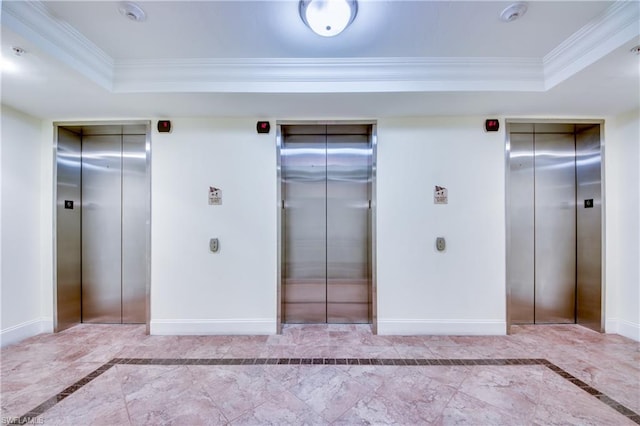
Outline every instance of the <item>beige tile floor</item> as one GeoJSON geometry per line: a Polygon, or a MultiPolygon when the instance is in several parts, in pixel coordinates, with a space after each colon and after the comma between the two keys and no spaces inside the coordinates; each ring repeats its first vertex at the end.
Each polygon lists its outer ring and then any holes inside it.
{"type": "Polygon", "coordinates": [[[323,425],[398,424],[402,425],[455,424],[486,425],[632,425],[640,422],[640,344],[617,335],[600,334],[576,325],[516,326],[511,336],[376,336],[365,325],[323,325],[285,326],[282,336],[146,336],[142,325],[78,325],[61,333],[40,335],[2,349],[0,361],[2,425],[11,421],[50,425],[224,425],[323,425]]]}

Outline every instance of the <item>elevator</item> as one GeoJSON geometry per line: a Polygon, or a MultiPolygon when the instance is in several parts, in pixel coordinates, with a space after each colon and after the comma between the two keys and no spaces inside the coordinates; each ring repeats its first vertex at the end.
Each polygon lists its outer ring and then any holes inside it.
{"type": "Polygon", "coordinates": [[[55,283],[55,329],[59,331],[78,323],[145,323],[147,316],[149,261],[150,192],[148,139],[150,123],[128,124],[84,124],[74,125],[56,124],[56,171],[55,256],[56,260],[55,283]]]}
{"type": "Polygon", "coordinates": [[[278,126],[278,135],[281,209],[280,216],[280,322],[285,323],[371,323],[373,315],[373,212],[375,141],[375,126],[371,124],[284,124],[278,126]]]}
{"type": "Polygon", "coordinates": [[[507,283],[509,324],[541,324],[576,323],[602,332],[602,192],[601,123],[507,123],[508,182],[507,199],[507,283]]]}

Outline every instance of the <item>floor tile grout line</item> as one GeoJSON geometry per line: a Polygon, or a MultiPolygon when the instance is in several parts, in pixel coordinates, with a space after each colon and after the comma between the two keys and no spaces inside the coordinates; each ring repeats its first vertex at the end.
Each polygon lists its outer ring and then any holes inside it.
{"type": "Polygon", "coordinates": [[[634,422],[640,425],[640,414],[619,403],[604,393],[582,381],[546,359],[534,358],[480,358],[476,359],[428,358],[353,358],[345,357],[289,358],[283,357],[267,358],[258,357],[254,358],[114,358],[23,415],[19,417],[12,418],[9,424],[29,424],[48,410],[98,377],[116,365],[143,365],[166,366],[174,365],[197,366],[287,365],[300,365],[315,366],[319,365],[348,366],[399,366],[414,367],[437,366],[530,366],[539,365],[544,366],[555,373],[634,422]]]}

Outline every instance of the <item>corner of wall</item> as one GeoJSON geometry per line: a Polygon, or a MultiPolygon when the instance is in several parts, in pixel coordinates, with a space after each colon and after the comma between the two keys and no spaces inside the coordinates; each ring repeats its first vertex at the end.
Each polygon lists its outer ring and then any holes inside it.
{"type": "Polygon", "coordinates": [[[45,148],[50,151],[51,139],[44,143],[43,122],[41,118],[31,116],[6,105],[2,105],[1,116],[2,130],[2,163],[1,172],[2,194],[0,198],[2,238],[0,255],[1,271],[2,313],[0,335],[0,345],[5,346],[40,333],[53,330],[52,309],[45,309],[42,301],[46,282],[43,278],[42,271],[50,252],[46,250],[49,234],[43,225],[45,218],[43,207],[51,194],[50,186],[44,183],[52,180],[43,166],[45,148]]]}
{"type": "Polygon", "coordinates": [[[44,318],[44,317],[22,323],[0,331],[0,347],[4,348],[5,347],[42,333],[53,333],[53,318],[44,318]]]}
{"type": "Polygon", "coordinates": [[[640,257],[640,177],[637,165],[640,161],[640,110],[636,109],[608,119],[605,125],[605,155],[606,217],[606,318],[605,329],[607,333],[616,333],[634,340],[640,341],[640,265],[638,261],[640,257]]]}

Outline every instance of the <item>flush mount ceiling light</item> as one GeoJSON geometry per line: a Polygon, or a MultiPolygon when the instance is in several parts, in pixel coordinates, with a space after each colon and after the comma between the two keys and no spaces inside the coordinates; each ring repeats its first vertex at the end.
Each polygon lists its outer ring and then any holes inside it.
{"type": "Polygon", "coordinates": [[[502,11],[500,15],[500,19],[504,22],[511,22],[523,16],[527,11],[528,7],[527,3],[522,2],[518,2],[511,5],[506,8],[502,11]]]}
{"type": "Polygon", "coordinates": [[[312,31],[321,36],[328,37],[332,37],[338,35],[348,27],[355,18],[357,11],[357,0],[301,0],[299,4],[299,12],[303,21],[312,31]]]}
{"type": "Polygon", "coordinates": [[[122,2],[118,4],[118,10],[120,14],[132,21],[139,22],[143,22],[146,18],[146,14],[142,8],[136,4],[132,2],[122,2]]]}

